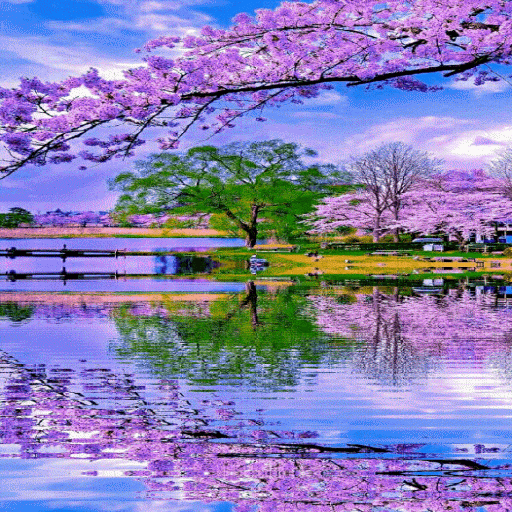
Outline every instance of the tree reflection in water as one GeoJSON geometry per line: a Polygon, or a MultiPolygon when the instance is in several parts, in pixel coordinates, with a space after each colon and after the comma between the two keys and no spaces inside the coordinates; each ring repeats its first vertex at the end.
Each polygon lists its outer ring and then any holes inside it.
{"type": "Polygon", "coordinates": [[[254,282],[249,282],[243,295],[227,295],[221,299],[208,303],[208,308],[192,302],[186,311],[184,305],[177,311],[159,309],[142,315],[129,306],[114,309],[112,313],[120,337],[111,344],[121,358],[135,358],[143,364],[168,377],[184,377],[191,382],[202,384],[233,383],[246,383],[255,388],[266,388],[279,389],[297,385],[299,371],[304,365],[323,361],[327,364],[341,355],[332,351],[326,335],[315,325],[306,310],[307,302],[305,295],[288,288],[276,290],[272,293],[259,291],[254,282]]]}
{"type": "MultiPolygon", "coordinates": [[[[482,360],[489,357],[505,370],[511,355],[512,310],[493,308],[493,296],[475,296],[464,290],[442,297],[415,297],[373,289],[371,294],[299,294],[287,289],[263,294],[250,282],[245,294],[203,303],[147,303],[84,306],[4,304],[1,313],[18,323],[33,315],[66,321],[73,316],[114,318],[120,338],[111,345],[121,358],[140,358],[156,375],[149,390],[135,376],[103,367],[62,368],[24,365],[5,352],[0,353],[0,456],[27,459],[64,459],[72,462],[86,475],[102,477],[90,462],[120,460],[137,463],[123,475],[144,483],[148,500],[231,502],[235,512],[390,512],[452,511],[457,512],[501,512],[512,509],[512,482],[506,452],[494,460],[467,458],[437,458],[422,451],[423,444],[379,446],[348,445],[332,447],[315,443],[315,432],[280,430],[260,418],[241,414],[236,402],[212,396],[202,401],[180,385],[181,381],[224,384],[234,379],[241,384],[273,390],[298,384],[300,369],[312,362],[327,364],[352,357],[359,369],[396,387],[426,373],[443,358],[482,360]]],[[[482,447],[475,445],[475,453],[482,453],[482,447]]]]}
{"type": "Polygon", "coordinates": [[[399,386],[425,374],[442,360],[482,361],[496,353],[500,359],[511,352],[512,342],[512,309],[495,307],[495,294],[475,294],[468,290],[451,290],[450,294],[443,296],[421,296],[401,295],[398,289],[391,293],[382,291],[375,287],[371,293],[359,293],[352,296],[352,301],[339,301],[335,296],[321,295],[308,296],[310,307],[319,328],[334,337],[360,341],[360,350],[353,352],[359,368],[383,383],[399,386]]]}

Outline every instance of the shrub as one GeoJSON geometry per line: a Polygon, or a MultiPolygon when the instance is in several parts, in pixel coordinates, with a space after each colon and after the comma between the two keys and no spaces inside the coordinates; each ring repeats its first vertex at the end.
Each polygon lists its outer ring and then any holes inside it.
{"type": "Polygon", "coordinates": [[[368,235],[356,236],[358,235],[349,235],[340,239],[341,242],[346,243],[372,243],[373,239],[372,236],[368,235]]]}

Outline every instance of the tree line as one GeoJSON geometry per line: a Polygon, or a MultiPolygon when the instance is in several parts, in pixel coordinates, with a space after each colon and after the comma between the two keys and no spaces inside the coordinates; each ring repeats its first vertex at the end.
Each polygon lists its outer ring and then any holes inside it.
{"type": "Polygon", "coordinates": [[[259,142],[234,143],[218,148],[211,146],[194,147],[185,153],[159,153],[136,163],[134,170],[121,173],[110,182],[111,189],[122,192],[115,209],[126,214],[161,214],[165,212],[211,215],[211,226],[244,234],[247,247],[253,247],[259,238],[273,237],[286,240],[310,234],[349,232],[371,233],[374,241],[380,241],[384,235],[390,235],[398,242],[402,234],[439,235],[453,238],[461,242],[475,232],[489,236],[494,235],[496,221],[512,219],[512,152],[507,152],[489,166],[488,172],[480,170],[446,172],[441,169],[442,162],[401,142],[386,144],[339,165],[311,163],[316,154],[313,150],[278,140],[259,142]]]}
{"type": "Polygon", "coordinates": [[[442,171],[442,162],[419,150],[400,142],[385,144],[360,156],[351,157],[342,164],[318,164],[315,150],[275,139],[258,142],[239,142],[220,147],[202,146],[192,148],[185,153],[158,153],[135,163],[133,170],[121,172],[109,182],[110,188],[121,193],[113,211],[108,213],[76,212],[66,215],[58,211],[35,216],[20,207],[11,208],[8,214],[0,214],[0,227],[16,227],[22,224],[57,226],[100,224],[104,226],[189,227],[196,225],[220,229],[245,238],[246,246],[252,248],[260,238],[291,240],[312,234],[349,233],[370,234],[377,243],[387,236],[399,241],[404,234],[444,236],[462,242],[475,233],[491,238],[495,233],[496,222],[512,219],[512,150],[507,150],[489,166],[487,170],[442,171]]]}

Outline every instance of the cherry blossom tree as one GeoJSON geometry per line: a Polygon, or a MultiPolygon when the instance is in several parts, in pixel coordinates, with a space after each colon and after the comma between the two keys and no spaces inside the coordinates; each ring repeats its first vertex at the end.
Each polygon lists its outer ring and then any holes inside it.
{"type": "Polygon", "coordinates": [[[261,112],[262,107],[290,102],[299,103],[338,83],[347,86],[390,86],[406,91],[428,91],[436,88],[420,81],[420,77],[432,75],[473,81],[476,85],[499,80],[489,65],[509,66],[512,50],[510,46],[512,5],[506,0],[470,0],[405,2],[401,0],[317,0],[313,2],[285,2],[274,10],[260,9],[254,17],[238,14],[231,29],[204,27],[198,35],[182,37],[163,36],[144,45],[145,56],[140,67],[126,70],[122,80],[106,80],[93,68],[83,75],[48,84],[36,78],[23,78],[18,89],[0,89],[0,109],[1,137],[10,157],[1,168],[4,177],[27,164],[68,163],[78,156],[90,162],[103,162],[117,156],[131,155],[136,147],[144,142],[144,133],[155,127],[161,128],[160,147],[165,150],[177,147],[180,138],[193,128],[214,132],[233,127],[239,117],[252,113],[256,121],[264,121],[261,112]],[[98,135],[97,128],[108,127],[106,136],[98,135]],[[78,148],[79,139],[86,149],[78,148]]]}
{"type": "MultiPolygon", "coordinates": [[[[374,224],[373,229],[374,239],[378,240],[381,229],[384,211],[388,210],[394,220],[398,221],[400,217],[400,211],[403,206],[403,196],[417,185],[419,180],[426,178],[434,173],[439,162],[428,157],[426,153],[414,149],[410,146],[400,142],[395,142],[380,146],[360,157],[352,159],[348,165],[348,171],[352,174],[354,182],[363,185],[366,192],[370,197],[374,212],[374,224]]],[[[399,229],[395,228],[393,233],[395,241],[399,241],[399,229]]]]}
{"type": "Polygon", "coordinates": [[[503,182],[488,176],[479,170],[469,172],[453,171],[437,177],[405,195],[401,219],[397,221],[396,226],[413,233],[426,234],[440,234],[454,238],[461,244],[473,234],[478,234],[493,238],[495,234],[495,226],[496,222],[506,219],[512,218],[512,201],[503,195],[503,182]]]}
{"type": "Polygon", "coordinates": [[[44,214],[36,214],[34,217],[34,224],[38,226],[58,226],[60,227],[68,225],[71,223],[71,218],[58,212],[49,212],[44,214]]]}
{"type": "Polygon", "coordinates": [[[502,180],[487,175],[482,170],[462,171],[456,170],[419,179],[407,192],[400,195],[400,208],[395,210],[387,196],[373,194],[367,190],[359,190],[340,196],[327,197],[307,219],[313,227],[312,232],[321,233],[330,232],[341,226],[348,226],[373,231],[374,241],[378,241],[382,235],[398,229],[415,234],[436,234],[454,238],[461,244],[475,233],[491,237],[495,234],[495,223],[512,217],[512,201],[503,195],[504,185],[502,180]]]}
{"type": "Polygon", "coordinates": [[[153,214],[135,214],[127,216],[127,220],[132,226],[143,227],[152,227],[156,225],[161,225],[165,223],[170,217],[166,215],[158,217],[153,214]]]}
{"type": "Polygon", "coordinates": [[[502,152],[498,158],[491,162],[489,166],[489,171],[503,181],[503,188],[504,192],[507,197],[512,198],[512,147],[508,147],[502,152]]]}
{"type": "Polygon", "coordinates": [[[113,226],[112,220],[109,214],[90,211],[74,213],[67,213],[56,210],[57,211],[34,215],[33,219],[33,223],[38,226],[62,227],[64,226],[79,225],[83,227],[87,226],[87,224],[100,224],[103,226],[113,226]]]}
{"type": "Polygon", "coordinates": [[[312,214],[306,216],[306,223],[312,226],[309,233],[326,233],[334,231],[339,228],[350,227],[372,232],[374,242],[378,242],[382,236],[390,231],[390,226],[394,224],[388,202],[378,194],[373,194],[366,190],[359,189],[339,196],[330,196],[323,199],[312,214]]]}

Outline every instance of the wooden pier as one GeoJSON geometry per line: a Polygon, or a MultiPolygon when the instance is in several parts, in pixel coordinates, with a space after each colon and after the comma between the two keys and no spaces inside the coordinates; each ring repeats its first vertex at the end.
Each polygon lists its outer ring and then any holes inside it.
{"type": "Polygon", "coordinates": [[[12,270],[3,274],[0,274],[0,281],[6,281],[15,282],[21,280],[56,280],[61,281],[99,279],[115,279],[129,277],[131,276],[125,273],[115,272],[67,272],[64,267],[60,272],[23,273],[19,273],[12,270]]]}
{"type": "Polygon", "coordinates": [[[0,249],[0,257],[4,257],[12,259],[19,257],[34,257],[41,258],[56,257],[65,260],[72,257],[99,258],[114,258],[130,256],[152,256],[173,255],[185,253],[192,253],[201,252],[202,249],[194,248],[186,248],[184,247],[173,250],[157,251],[136,251],[124,249],[108,250],[80,249],[73,249],[67,248],[65,244],[62,249],[24,249],[13,247],[5,249],[0,249]]]}
{"type": "MultiPolygon", "coordinates": [[[[69,249],[65,246],[61,249],[19,249],[15,247],[8,248],[4,250],[0,249],[0,258],[1,256],[13,259],[17,257],[57,257],[64,260],[71,257],[112,257],[116,258],[120,256],[125,256],[130,253],[125,250],[95,250],[69,249]]],[[[139,254],[144,255],[144,253],[136,253],[139,254]]]]}

